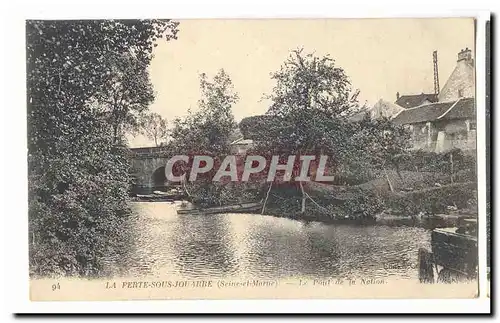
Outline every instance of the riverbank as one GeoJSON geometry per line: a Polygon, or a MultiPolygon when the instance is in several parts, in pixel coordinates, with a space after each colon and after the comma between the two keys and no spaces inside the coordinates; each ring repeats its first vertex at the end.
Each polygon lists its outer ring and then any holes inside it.
{"type": "Polygon", "coordinates": [[[300,212],[302,200],[300,195],[285,197],[270,193],[270,198],[265,208],[265,214],[305,221],[315,221],[325,223],[348,223],[364,225],[375,224],[416,226],[431,228],[458,226],[464,218],[477,218],[476,191],[477,184],[473,182],[454,183],[446,185],[430,187],[422,186],[423,188],[409,191],[395,190],[391,191],[383,181],[378,180],[356,186],[335,186],[316,183],[308,183],[305,204],[305,212],[300,212]]]}
{"type": "MultiPolygon", "coordinates": [[[[217,207],[261,201],[265,208],[248,211],[248,213],[263,214],[306,222],[337,223],[347,223],[363,225],[378,224],[416,226],[430,228],[458,226],[463,218],[477,218],[476,182],[445,183],[439,180],[443,175],[427,172],[405,172],[399,174],[395,172],[387,172],[387,176],[358,185],[348,186],[331,185],[313,182],[304,183],[304,196],[295,185],[280,185],[272,186],[261,184],[258,188],[239,183],[226,186],[220,189],[224,190],[223,199],[219,199],[218,203],[206,204],[194,202],[193,208],[205,208],[211,211],[211,207],[217,207]],[[305,195],[305,211],[301,213],[303,200],[305,195]]],[[[156,201],[164,197],[159,195],[154,199],[143,196],[140,200],[156,201]]]]}
{"type": "MultiPolygon", "coordinates": [[[[373,217],[350,217],[330,216],[317,209],[309,208],[304,214],[296,211],[283,212],[283,206],[268,205],[262,214],[262,207],[249,209],[245,209],[245,214],[251,214],[257,216],[262,215],[288,219],[298,221],[304,223],[316,222],[326,224],[336,224],[359,225],[363,226],[370,225],[402,226],[417,227],[429,229],[448,227],[456,227],[460,225],[464,219],[473,219],[478,217],[473,214],[460,213],[450,214],[440,214],[420,216],[415,217],[409,216],[393,215],[384,213],[378,214],[373,217]]],[[[242,213],[237,211],[231,212],[212,212],[212,208],[205,208],[210,213],[203,212],[203,208],[197,207],[190,202],[178,200],[179,201],[163,201],[167,204],[176,204],[175,209],[184,211],[194,209],[199,211],[192,214],[188,212],[184,212],[181,214],[211,216],[215,214],[234,213],[242,213]]],[[[140,201],[135,200],[136,203],[162,203],[162,201],[140,201]]]]}
{"type": "MultiPolygon", "coordinates": [[[[470,214],[443,214],[429,215],[418,217],[383,214],[379,214],[374,217],[360,218],[346,217],[348,218],[330,217],[313,212],[308,212],[308,214],[292,213],[279,213],[276,210],[270,209],[263,214],[281,218],[286,218],[303,222],[316,222],[328,224],[372,225],[401,226],[419,227],[429,229],[452,227],[458,227],[464,219],[473,219],[478,217],[470,214]]],[[[254,212],[253,214],[260,215],[261,213],[254,212]]]]}

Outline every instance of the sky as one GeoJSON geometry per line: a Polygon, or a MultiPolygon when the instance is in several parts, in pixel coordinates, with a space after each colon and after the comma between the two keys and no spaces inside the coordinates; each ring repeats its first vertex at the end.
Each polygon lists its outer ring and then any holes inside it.
{"type": "MultiPolygon", "coordinates": [[[[199,73],[205,73],[212,78],[221,67],[228,73],[241,100],[232,109],[237,122],[246,117],[266,113],[270,102],[262,99],[264,94],[271,94],[274,83],[269,74],[278,70],[293,49],[303,48],[305,53],[314,53],[318,56],[330,55],[335,61],[336,66],[343,68],[351,81],[353,89],[360,89],[359,101],[371,106],[380,99],[395,102],[397,93],[404,94],[434,93],[432,52],[437,49],[440,85],[441,89],[456,65],[457,53],[464,48],[474,49],[474,20],[469,18],[443,18],[393,19],[348,19],[214,20],[180,20],[178,39],[167,42],[161,41],[155,49],[150,68],[150,76],[156,95],[155,102],[150,106],[150,110],[158,113],[171,122],[176,118],[186,116],[188,109],[197,111],[197,103],[200,98],[199,73]]],[[[153,142],[141,135],[129,139],[130,147],[154,146],[153,142]]]]}

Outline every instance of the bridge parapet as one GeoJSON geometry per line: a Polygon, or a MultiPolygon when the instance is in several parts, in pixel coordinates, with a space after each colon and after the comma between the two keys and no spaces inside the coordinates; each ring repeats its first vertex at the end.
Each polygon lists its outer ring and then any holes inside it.
{"type": "Polygon", "coordinates": [[[172,152],[166,147],[142,147],[138,148],[130,148],[130,156],[133,158],[139,159],[156,158],[167,158],[172,156],[172,152]]]}

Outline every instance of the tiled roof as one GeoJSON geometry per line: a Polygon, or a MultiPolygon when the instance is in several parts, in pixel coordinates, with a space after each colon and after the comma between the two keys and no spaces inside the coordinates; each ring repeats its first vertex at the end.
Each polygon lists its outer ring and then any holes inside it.
{"type": "Polygon", "coordinates": [[[352,122],[358,122],[362,120],[367,116],[365,115],[369,115],[371,113],[367,110],[363,110],[349,117],[348,120],[352,122]]]}
{"type": "Polygon", "coordinates": [[[396,124],[412,124],[437,120],[438,119],[451,119],[474,118],[475,116],[474,98],[463,98],[457,101],[437,103],[428,104],[413,108],[403,110],[392,119],[396,124]]]}
{"type": "Polygon", "coordinates": [[[471,118],[475,118],[476,113],[475,110],[475,102],[474,98],[462,98],[462,99],[458,101],[456,105],[445,115],[441,118],[439,119],[454,119],[471,118]]]}
{"type": "Polygon", "coordinates": [[[400,106],[404,108],[412,108],[421,105],[427,100],[430,102],[437,102],[438,98],[436,94],[428,94],[420,93],[422,94],[412,95],[403,95],[398,98],[395,103],[400,106]]]}

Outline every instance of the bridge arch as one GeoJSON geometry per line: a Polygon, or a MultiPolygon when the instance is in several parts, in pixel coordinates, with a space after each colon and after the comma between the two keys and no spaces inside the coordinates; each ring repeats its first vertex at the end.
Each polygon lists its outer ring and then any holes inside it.
{"type": "Polygon", "coordinates": [[[138,192],[141,194],[149,194],[156,189],[160,189],[165,186],[166,182],[165,171],[165,167],[168,160],[173,154],[165,147],[144,147],[140,148],[130,148],[130,157],[132,169],[132,175],[135,179],[134,184],[133,191],[138,192]]]}
{"type": "Polygon", "coordinates": [[[158,167],[153,173],[151,176],[152,177],[151,180],[154,187],[157,187],[164,186],[167,184],[167,180],[165,174],[165,165],[158,167]]]}

